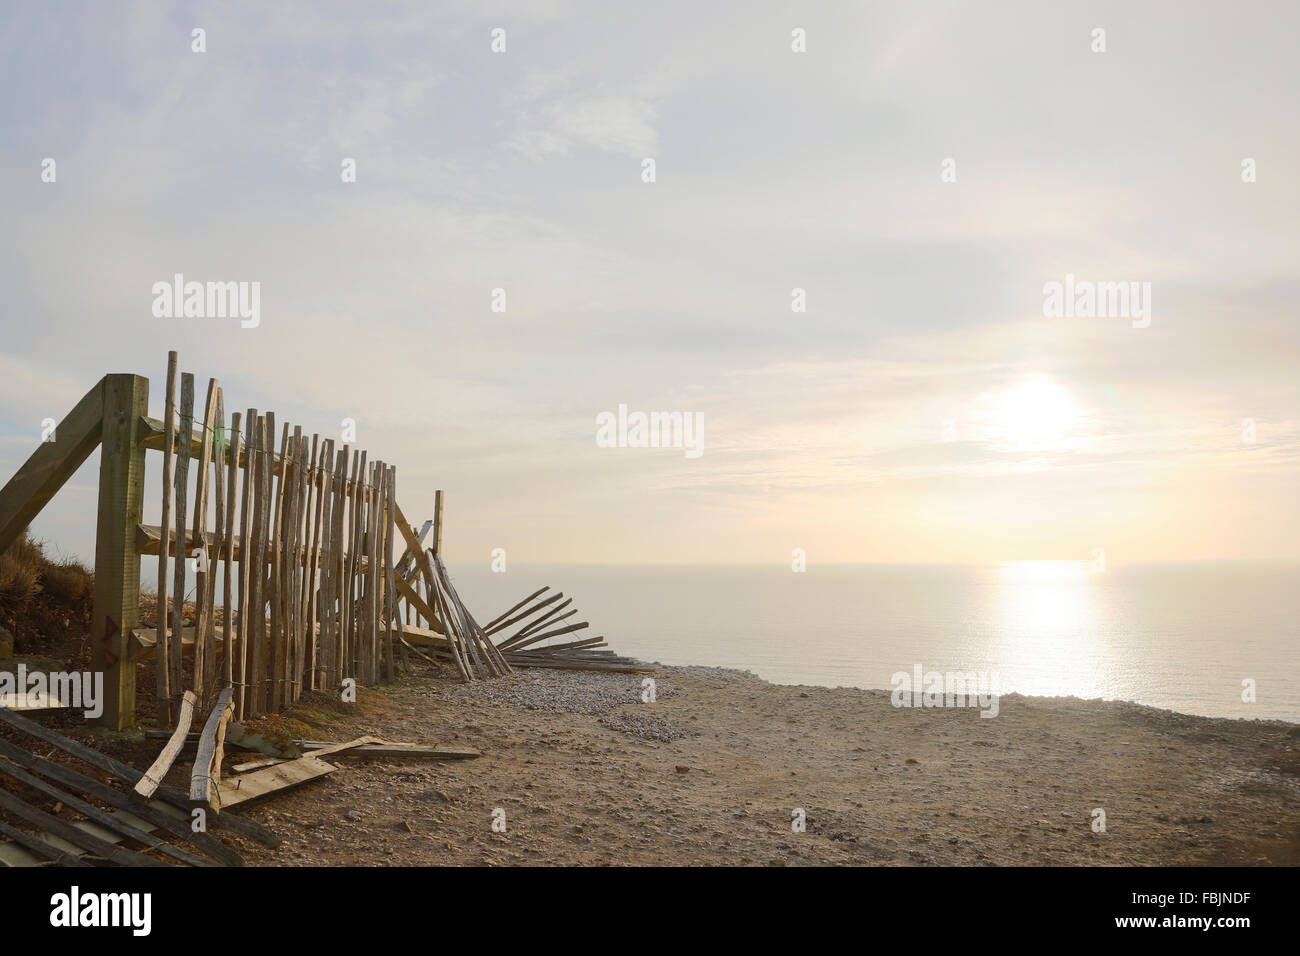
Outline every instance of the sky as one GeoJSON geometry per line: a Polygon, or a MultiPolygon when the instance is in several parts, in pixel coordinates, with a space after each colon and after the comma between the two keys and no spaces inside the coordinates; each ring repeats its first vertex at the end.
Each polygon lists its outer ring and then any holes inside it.
{"type": "MultiPolygon", "coordinates": [[[[133,372],[151,379],[151,413],[161,418],[168,349],[204,388],[217,376],[229,410],[255,407],[337,440],[343,419],[355,420],[359,447],[397,466],[398,499],[413,522],[431,516],[435,488],[446,491],[444,548],[450,563],[488,563],[498,547],[515,563],[709,563],[870,562],[982,563],[1029,559],[1087,559],[1100,547],[1112,562],[1300,558],[1300,278],[1300,66],[1294,54],[1300,11],[1294,3],[857,3],[93,4],[54,1],[0,8],[0,476],[10,476],[36,447],[44,418],[59,419],[106,372],[133,372]],[[261,320],[155,316],[153,285],[178,273],[197,281],[260,282],[261,320]],[[601,447],[597,418],[622,406],[702,421],[702,455],[676,447],[601,447]],[[1150,288],[1149,317],[1045,315],[1045,284],[1071,277],[1150,288]]],[[[36,520],[32,530],[62,554],[92,556],[97,464],[93,457],[36,520]]],[[[157,521],[161,456],[149,454],[146,509],[157,521]]]]}

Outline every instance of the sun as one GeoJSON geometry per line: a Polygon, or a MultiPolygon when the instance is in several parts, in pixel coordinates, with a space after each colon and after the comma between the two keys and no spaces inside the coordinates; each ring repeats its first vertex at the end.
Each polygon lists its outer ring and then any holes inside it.
{"type": "Polygon", "coordinates": [[[1070,430],[1077,416],[1077,410],[1069,394],[1063,387],[1041,378],[1035,378],[1009,389],[996,402],[995,421],[1003,439],[1024,447],[1048,445],[1062,440],[1070,430]]]}

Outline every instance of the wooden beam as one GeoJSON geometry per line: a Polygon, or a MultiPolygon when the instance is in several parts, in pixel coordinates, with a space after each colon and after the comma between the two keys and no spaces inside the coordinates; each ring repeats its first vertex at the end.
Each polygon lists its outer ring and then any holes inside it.
{"type": "Polygon", "coordinates": [[[192,720],[197,698],[194,692],[186,690],[183,697],[176,727],[166,745],[138,783],[134,786],[134,791],[146,797],[152,796],[164,778],[183,747],[192,720]]]}
{"type": "Polygon", "coordinates": [[[280,764],[222,780],[219,786],[220,803],[223,808],[228,808],[273,794],[334,772],[338,768],[309,755],[280,764]]]}
{"type": "Polygon", "coordinates": [[[129,660],[131,632],[139,619],[140,562],[135,543],[135,530],[142,518],[145,462],[139,434],[140,419],[147,413],[149,382],[141,376],[114,373],[103,380],[100,475],[92,629],[92,670],[104,673],[105,702],[99,724],[121,730],[133,725],[135,717],[135,667],[129,660]]]}
{"type": "Polygon", "coordinates": [[[57,426],[49,441],[42,441],[39,446],[0,491],[0,553],[17,539],[46,504],[86,460],[102,438],[104,379],[87,392],[57,426]]]}
{"type": "Polygon", "coordinates": [[[221,775],[221,767],[226,726],[233,711],[233,688],[225,688],[220,693],[201,734],[191,776],[190,793],[191,803],[219,812],[221,805],[218,792],[221,775]]]}
{"type": "MultiPolygon", "coordinates": [[[[33,736],[132,786],[142,778],[142,772],[118,760],[62,735],[16,713],[0,708],[0,722],[33,736]]],[[[274,848],[282,842],[279,837],[259,824],[236,816],[223,814],[209,819],[209,823],[220,828],[253,839],[266,846],[274,848]]],[[[187,813],[190,808],[187,791],[164,784],[157,789],[159,799],[187,813]]],[[[143,798],[133,797],[143,803],[143,798]]]]}
{"type": "Polygon", "coordinates": [[[213,859],[230,866],[243,866],[243,860],[239,853],[208,834],[193,831],[190,818],[176,809],[155,800],[145,800],[132,792],[123,792],[71,769],[30,753],[0,739],[0,754],[24,768],[125,812],[127,820],[143,830],[150,828],[161,830],[190,843],[213,859]]]}

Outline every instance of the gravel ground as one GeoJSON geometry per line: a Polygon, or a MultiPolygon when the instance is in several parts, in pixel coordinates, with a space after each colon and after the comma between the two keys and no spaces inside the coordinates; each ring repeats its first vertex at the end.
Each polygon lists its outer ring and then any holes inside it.
{"type": "MultiPolygon", "coordinates": [[[[478,681],[457,687],[453,694],[470,699],[553,713],[584,714],[592,715],[605,713],[620,705],[640,703],[643,676],[587,671],[539,670],[486,681],[478,681]]],[[[656,678],[656,697],[661,700],[673,696],[676,691],[656,678]]]]}
{"type": "Polygon", "coordinates": [[[1300,861],[1300,729],[1279,723],[1200,718],[1121,703],[1004,695],[997,719],[982,719],[974,708],[895,709],[888,692],[773,685],[743,673],[701,668],[660,667],[655,703],[641,702],[639,676],[555,671],[464,685],[445,673],[418,674],[381,688],[361,688],[355,707],[303,707],[304,726],[283,720],[279,730],[317,739],[346,739],[368,732],[389,739],[472,745],[483,752],[479,759],[429,763],[339,758],[337,772],[239,811],[279,832],[286,841],[278,850],[242,845],[249,865],[701,865],[1294,865],[1300,861]],[[1106,813],[1106,831],[1091,829],[1097,807],[1106,813]],[[792,829],[796,813],[807,820],[805,832],[792,829]]]}

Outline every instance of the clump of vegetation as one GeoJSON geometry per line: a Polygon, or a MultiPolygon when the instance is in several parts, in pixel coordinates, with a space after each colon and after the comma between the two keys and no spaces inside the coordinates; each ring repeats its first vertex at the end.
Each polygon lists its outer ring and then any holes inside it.
{"type": "Polygon", "coordinates": [[[28,534],[24,532],[7,550],[0,554],[0,618],[7,619],[24,611],[40,589],[41,572],[46,562],[41,545],[31,540],[28,534]]]}
{"type": "Polygon", "coordinates": [[[50,560],[42,544],[25,533],[0,554],[0,625],[13,632],[16,647],[29,650],[48,649],[48,645],[85,632],[90,622],[93,606],[94,572],[73,559],[50,560]]]}

